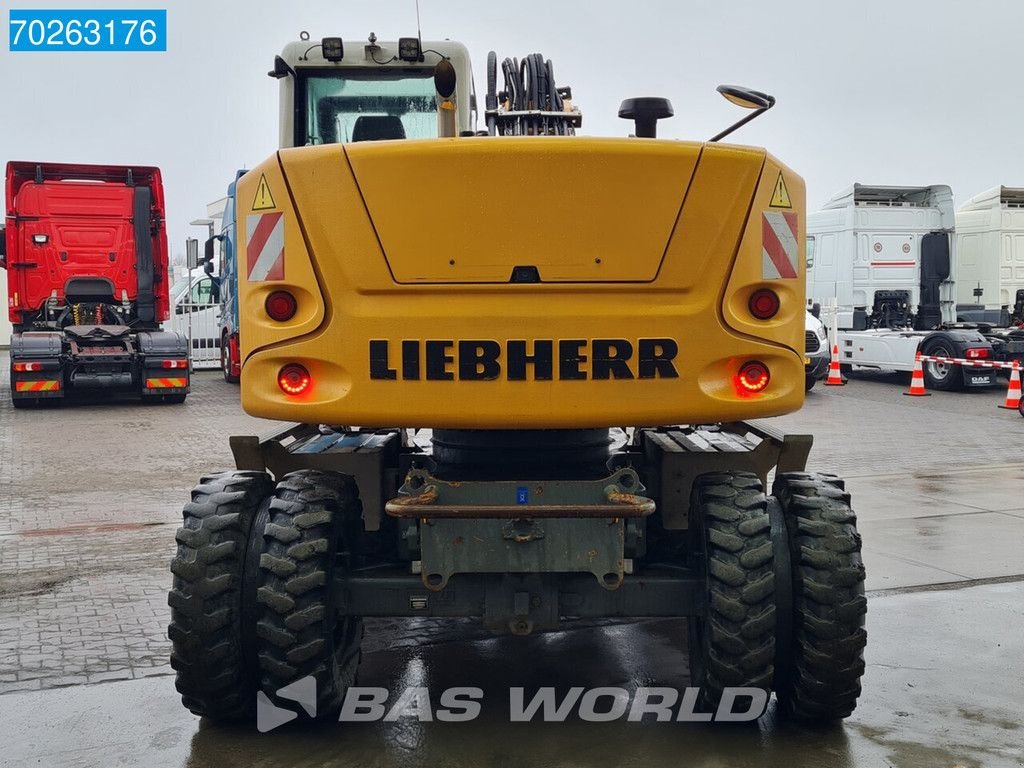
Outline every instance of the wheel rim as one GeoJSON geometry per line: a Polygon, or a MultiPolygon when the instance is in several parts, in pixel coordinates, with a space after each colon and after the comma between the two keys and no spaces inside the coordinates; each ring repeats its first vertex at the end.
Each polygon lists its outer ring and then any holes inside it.
{"type": "MultiPolygon", "coordinates": [[[[937,380],[944,380],[949,376],[952,370],[953,366],[947,363],[933,361],[929,361],[927,365],[930,375],[937,380]]],[[[944,357],[952,357],[951,353],[944,347],[939,347],[931,350],[932,355],[944,357]]]]}
{"type": "Polygon", "coordinates": [[[222,338],[221,351],[221,359],[222,369],[225,376],[230,376],[230,351],[228,345],[228,340],[226,336],[222,338]]]}

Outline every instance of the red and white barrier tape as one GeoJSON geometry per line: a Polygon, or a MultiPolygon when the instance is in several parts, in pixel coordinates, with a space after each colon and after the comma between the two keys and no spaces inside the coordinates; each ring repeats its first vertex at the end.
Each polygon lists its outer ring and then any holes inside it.
{"type": "Polygon", "coordinates": [[[980,368],[997,368],[1011,370],[1018,364],[1015,361],[1007,362],[988,360],[972,360],[940,356],[920,355],[921,362],[935,362],[959,365],[967,367],[980,368]]]}

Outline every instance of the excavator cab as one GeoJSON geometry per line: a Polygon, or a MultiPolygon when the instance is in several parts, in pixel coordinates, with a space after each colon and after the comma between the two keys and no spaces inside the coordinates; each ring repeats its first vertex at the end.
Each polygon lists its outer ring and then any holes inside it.
{"type": "Polygon", "coordinates": [[[313,40],[304,32],[301,39],[287,45],[268,74],[280,82],[280,148],[366,141],[433,138],[460,135],[472,131],[476,120],[472,73],[468,50],[460,43],[449,41],[422,41],[417,37],[400,38],[396,41],[379,41],[372,32],[365,43],[331,37],[313,40]],[[448,91],[448,82],[454,82],[454,89],[448,91]]]}

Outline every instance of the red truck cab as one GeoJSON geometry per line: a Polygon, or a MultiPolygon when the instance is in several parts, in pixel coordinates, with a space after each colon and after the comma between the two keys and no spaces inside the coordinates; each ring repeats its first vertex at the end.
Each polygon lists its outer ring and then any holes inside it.
{"type": "Polygon", "coordinates": [[[12,397],[17,406],[62,397],[70,390],[128,390],[163,400],[181,401],[189,389],[187,343],[182,335],[160,329],[169,316],[168,255],[162,181],[158,168],[138,166],[102,166],[24,162],[9,162],[6,169],[6,222],[3,259],[8,272],[8,312],[15,331],[11,341],[12,397]]]}

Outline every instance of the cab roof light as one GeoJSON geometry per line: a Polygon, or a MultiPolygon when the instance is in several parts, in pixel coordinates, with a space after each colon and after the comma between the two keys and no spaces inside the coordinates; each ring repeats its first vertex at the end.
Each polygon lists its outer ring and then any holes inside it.
{"type": "Polygon", "coordinates": [[[322,55],[327,61],[336,62],[340,62],[344,57],[344,49],[342,37],[326,37],[321,40],[322,55]]]}
{"type": "Polygon", "coordinates": [[[403,61],[412,62],[422,61],[423,58],[419,39],[414,37],[401,37],[398,42],[398,58],[403,61]]]}

